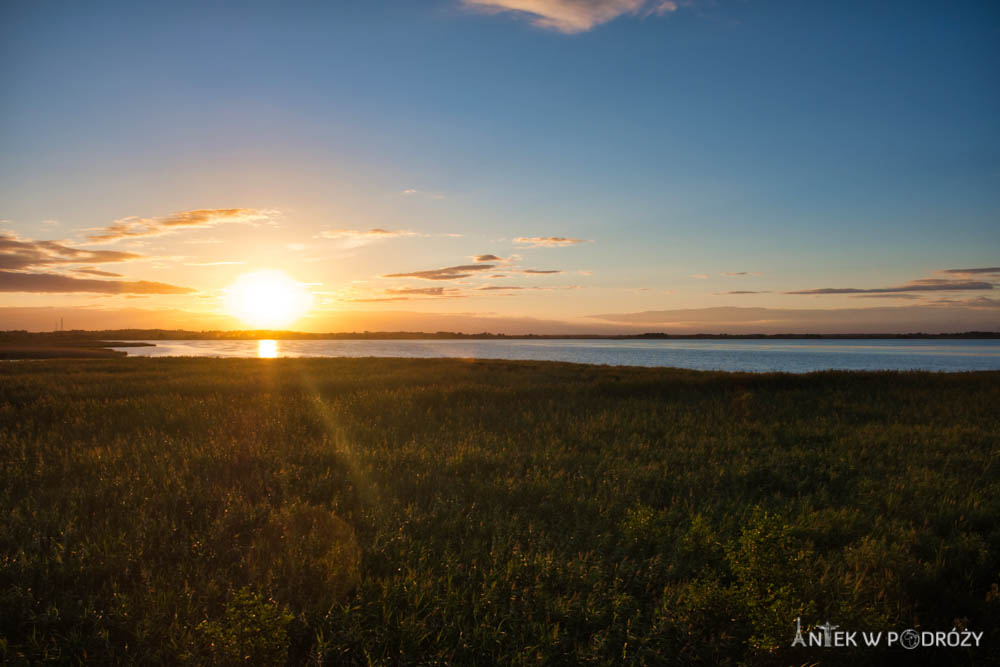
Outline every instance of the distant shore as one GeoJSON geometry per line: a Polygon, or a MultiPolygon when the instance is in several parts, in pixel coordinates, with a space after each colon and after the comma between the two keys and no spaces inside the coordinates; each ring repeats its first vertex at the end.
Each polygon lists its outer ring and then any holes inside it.
{"type": "Polygon", "coordinates": [[[111,348],[152,346],[153,344],[134,341],[116,341],[92,340],[82,337],[48,338],[40,335],[36,338],[7,337],[10,332],[1,332],[0,337],[0,360],[45,359],[115,358],[128,356],[125,351],[116,350],[111,348]]]}
{"type": "Polygon", "coordinates": [[[523,334],[395,331],[391,332],[336,332],[314,333],[291,331],[263,330],[198,331],[153,329],[117,329],[96,331],[76,330],[44,332],[0,331],[0,345],[13,344],[55,344],[77,346],[91,346],[95,341],[106,347],[122,347],[134,345],[123,341],[174,340],[248,340],[267,339],[290,340],[478,340],[500,339],[505,340],[530,339],[553,340],[826,340],[866,339],[879,340],[907,339],[1000,339],[1000,331],[974,331],[943,333],[839,333],[713,334],[709,333],[687,334],[674,334],[663,332],[653,332],[634,334],[523,334]]]}

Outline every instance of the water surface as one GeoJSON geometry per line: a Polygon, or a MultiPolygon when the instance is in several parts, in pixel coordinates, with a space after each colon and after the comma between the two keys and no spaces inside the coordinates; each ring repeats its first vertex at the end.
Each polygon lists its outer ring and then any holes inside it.
{"type": "Polygon", "coordinates": [[[922,370],[945,371],[1000,370],[1000,340],[581,340],[493,340],[195,340],[151,341],[156,347],[121,348],[131,356],[288,357],[389,357],[432,358],[447,357],[561,361],[593,364],[678,367],[692,369],[761,372],[781,371],[797,373],[829,369],[854,370],[922,370]]]}

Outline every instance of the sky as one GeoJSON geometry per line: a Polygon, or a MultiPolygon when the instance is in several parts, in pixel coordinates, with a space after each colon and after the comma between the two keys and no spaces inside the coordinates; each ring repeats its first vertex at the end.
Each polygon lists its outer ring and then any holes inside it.
{"type": "MultiPolygon", "coordinates": [[[[1000,331],[1000,7],[996,2],[811,2],[776,0],[383,0],[323,2],[59,2],[7,0],[0,5],[0,329],[52,330],[61,317],[66,328],[249,328],[254,324],[230,305],[242,275],[281,271],[310,303],[286,328],[307,331],[416,330],[520,333],[1000,331]]],[[[250,293],[265,311],[282,292],[250,293]]]]}

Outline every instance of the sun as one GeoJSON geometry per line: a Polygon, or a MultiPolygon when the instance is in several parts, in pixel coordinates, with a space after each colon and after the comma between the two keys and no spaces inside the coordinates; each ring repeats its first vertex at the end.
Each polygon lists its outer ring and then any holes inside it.
{"type": "Polygon", "coordinates": [[[268,269],[240,275],[225,291],[225,309],[227,313],[239,319],[250,327],[257,329],[279,329],[287,327],[305,314],[311,308],[313,300],[312,295],[300,284],[281,271],[268,269]]]}

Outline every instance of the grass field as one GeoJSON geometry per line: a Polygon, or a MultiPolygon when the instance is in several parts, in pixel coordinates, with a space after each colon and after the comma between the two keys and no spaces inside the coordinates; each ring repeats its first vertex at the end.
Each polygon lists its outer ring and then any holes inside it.
{"type": "Polygon", "coordinates": [[[824,373],[805,375],[752,375],[497,361],[358,359],[295,360],[118,359],[20,362],[0,365],[0,658],[8,662],[252,663],[595,664],[881,664],[894,657],[912,664],[985,664],[1000,657],[1000,374],[824,373]],[[850,631],[971,630],[985,632],[979,649],[791,649],[796,616],[808,627],[829,620],[850,631]]]}

